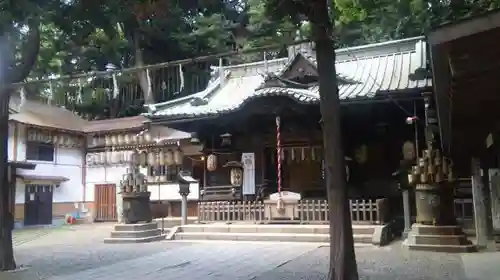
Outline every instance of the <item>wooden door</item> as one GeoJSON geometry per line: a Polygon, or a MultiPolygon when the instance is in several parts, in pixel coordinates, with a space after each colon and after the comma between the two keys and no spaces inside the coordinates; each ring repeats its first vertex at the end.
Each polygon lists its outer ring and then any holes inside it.
{"type": "Polygon", "coordinates": [[[95,201],[96,213],[95,220],[100,222],[109,221],[117,221],[116,196],[116,184],[94,184],[95,196],[95,201]]]}
{"type": "Polygon", "coordinates": [[[31,225],[48,225],[52,224],[52,214],[53,192],[53,185],[26,185],[25,196],[25,217],[24,224],[28,226],[31,225]]]}

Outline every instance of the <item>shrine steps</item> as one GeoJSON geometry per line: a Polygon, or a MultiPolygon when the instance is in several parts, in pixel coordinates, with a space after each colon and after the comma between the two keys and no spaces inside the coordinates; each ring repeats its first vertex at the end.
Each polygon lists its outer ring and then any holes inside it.
{"type": "MultiPolygon", "coordinates": [[[[300,242],[329,243],[329,225],[273,224],[194,224],[174,228],[167,239],[191,241],[201,240],[234,241],[250,241],[289,242],[300,242]]],[[[353,234],[354,242],[360,244],[374,244],[379,245],[384,242],[377,241],[381,234],[379,234],[381,226],[373,225],[353,225],[353,234]]]]}
{"type": "Polygon", "coordinates": [[[155,241],[165,240],[166,234],[161,232],[156,222],[150,222],[152,223],[132,224],[118,224],[114,226],[114,229],[111,233],[109,238],[104,239],[104,243],[115,244],[138,243],[154,242],[155,241]]]}

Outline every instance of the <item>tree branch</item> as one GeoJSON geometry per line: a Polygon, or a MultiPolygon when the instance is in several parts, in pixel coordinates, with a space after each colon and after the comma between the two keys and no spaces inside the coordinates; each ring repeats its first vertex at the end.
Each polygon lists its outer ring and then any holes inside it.
{"type": "Polygon", "coordinates": [[[26,42],[23,45],[21,49],[21,60],[18,66],[11,70],[8,80],[7,79],[8,83],[18,83],[26,79],[30,73],[37,60],[40,48],[40,39],[39,20],[34,20],[29,25],[29,31],[26,42]]]}

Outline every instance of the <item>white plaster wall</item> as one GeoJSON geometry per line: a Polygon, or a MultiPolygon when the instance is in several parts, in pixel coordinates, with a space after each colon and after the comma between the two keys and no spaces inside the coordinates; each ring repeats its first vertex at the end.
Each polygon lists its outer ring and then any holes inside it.
{"type": "MultiPolygon", "coordinates": [[[[18,173],[22,175],[58,176],[64,176],[70,180],[61,183],[58,187],[54,189],[53,196],[53,202],[79,202],[83,201],[84,191],[82,168],[84,155],[82,149],[76,148],[64,148],[56,147],[55,154],[53,162],[26,160],[26,126],[17,123],[18,127],[17,146],[16,144],[17,153],[12,152],[13,155],[16,154],[16,158],[12,158],[11,160],[32,162],[36,164],[35,170],[30,170],[18,169],[18,173]]],[[[24,193],[25,187],[22,180],[17,180],[16,189],[16,203],[24,203],[24,193]]]]}
{"type": "Polygon", "coordinates": [[[95,201],[94,185],[99,184],[116,184],[118,193],[119,189],[119,183],[123,176],[127,170],[127,165],[117,165],[115,166],[86,166],[86,192],[85,196],[87,201],[95,201]]]}
{"type": "MultiPolygon", "coordinates": [[[[117,192],[119,192],[119,183],[123,176],[127,171],[127,165],[116,165],[114,166],[90,166],[86,167],[86,194],[85,192],[86,201],[95,201],[95,197],[94,186],[97,184],[116,184],[117,188],[117,192]]],[[[179,188],[178,184],[172,183],[167,184],[160,184],[160,197],[158,194],[158,185],[151,185],[147,188],[151,193],[151,200],[157,200],[160,198],[163,200],[180,200],[181,198],[178,192],[179,188]]],[[[199,184],[195,183],[190,185],[191,192],[187,199],[191,200],[197,200],[199,197],[199,184]]],[[[146,168],[141,168],[141,173],[146,174],[146,168]]]]}
{"type": "MultiPolygon", "coordinates": [[[[181,200],[181,197],[179,193],[179,185],[174,183],[168,184],[160,184],[160,186],[156,185],[148,185],[148,189],[151,193],[151,200],[181,200]]],[[[191,183],[190,186],[190,193],[187,198],[190,200],[199,200],[199,183],[191,183]]]]}
{"type": "Polygon", "coordinates": [[[14,160],[14,151],[16,147],[15,147],[14,143],[15,139],[14,135],[15,131],[15,128],[16,124],[12,122],[10,122],[8,128],[8,159],[10,160],[14,160]]]}

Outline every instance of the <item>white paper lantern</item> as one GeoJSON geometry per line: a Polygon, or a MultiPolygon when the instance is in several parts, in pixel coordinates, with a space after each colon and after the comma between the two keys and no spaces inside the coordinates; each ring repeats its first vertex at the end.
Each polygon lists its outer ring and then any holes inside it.
{"type": "Polygon", "coordinates": [[[52,143],[55,145],[57,145],[59,136],[57,135],[53,135],[52,139],[52,143]]]}
{"type": "Polygon", "coordinates": [[[147,153],[144,151],[142,151],[139,155],[139,165],[142,167],[146,167],[147,161],[147,153]]]}
{"type": "Polygon", "coordinates": [[[90,162],[92,166],[97,164],[97,159],[98,161],[97,156],[97,154],[96,153],[92,153],[91,156],[91,162],[90,162]]]}
{"type": "Polygon", "coordinates": [[[151,152],[148,153],[147,158],[147,164],[150,166],[155,166],[156,164],[156,153],[151,151],[151,152]]]}
{"type": "Polygon", "coordinates": [[[98,136],[94,136],[93,138],[92,136],[92,146],[94,146],[94,147],[99,145],[99,138],[98,136]]]}
{"type": "Polygon", "coordinates": [[[131,143],[131,139],[129,138],[131,138],[129,134],[126,134],[123,136],[124,140],[124,144],[127,145],[131,143]]]}
{"type": "Polygon", "coordinates": [[[104,138],[104,142],[105,146],[111,146],[111,139],[110,135],[106,135],[104,138]]]}
{"type": "Polygon", "coordinates": [[[183,154],[181,150],[179,149],[178,149],[173,153],[174,159],[174,164],[177,165],[182,165],[183,161],[183,154]]]}
{"type": "Polygon", "coordinates": [[[105,164],[106,158],[106,157],[104,152],[100,152],[99,154],[98,152],[97,160],[98,158],[97,163],[97,164],[101,165],[105,164]]]}
{"type": "Polygon", "coordinates": [[[170,166],[174,164],[173,152],[170,150],[168,150],[165,154],[165,165],[170,166]]]}
{"type": "Polygon", "coordinates": [[[144,144],[144,139],[143,135],[138,135],[140,136],[135,137],[135,142],[139,144],[144,144]]]}
{"type": "Polygon", "coordinates": [[[119,153],[118,151],[114,151],[110,153],[112,153],[112,163],[114,164],[118,164],[120,162],[119,159],[119,153]]]}
{"type": "Polygon", "coordinates": [[[124,144],[124,135],[120,134],[119,134],[116,136],[117,140],[117,145],[121,146],[122,145],[124,144]]]}
{"type": "Polygon", "coordinates": [[[415,157],[415,146],[413,142],[411,141],[405,141],[402,148],[403,158],[406,160],[413,160],[415,157]]]}
{"type": "Polygon", "coordinates": [[[217,168],[217,159],[216,155],[212,154],[210,154],[207,158],[207,170],[211,172],[216,170],[217,168]]]}
{"type": "Polygon", "coordinates": [[[87,166],[92,165],[92,154],[88,153],[86,156],[86,164],[87,166]]]}
{"type": "Polygon", "coordinates": [[[27,135],[27,140],[30,141],[35,141],[35,132],[33,130],[29,129],[27,135]]]}
{"type": "Polygon", "coordinates": [[[125,161],[125,151],[117,151],[118,157],[118,163],[124,163],[125,161]]]}
{"type": "Polygon", "coordinates": [[[161,166],[165,165],[165,153],[162,149],[161,151],[160,149],[158,157],[159,161],[159,165],[161,165],[161,166]]]}
{"type": "Polygon", "coordinates": [[[41,142],[42,138],[41,132],[37,130],[35,130],[35,141],[40,142],[41,142]]]}
{"type": "Polygon", "coordinates": [[[243,177],[243,169],[238,167],[232,167],[230,171],[230,179],[231,185],[236,187],[242,185],[243,177]]]}
{"type": "Polygon", "coordinates": [[[60,146],[64,146],[66,145],[67,137],[66,135],[63,135],[59,137],[58,141],[58,145],[60,146]]]}
{"type": "Polygon", "coordinates": [[[74,147],[75,143],[75,139],[73,137],[69,136],[66,139],[66,143],[64,144],[68,147],[74,147]]]}
{"type": "Polygon", "coordinates": [[[117,135],[111,135],[110,137],[111,145],[114,146],[118,145],[118,142],[117,135]]]}
{"type": "Polygon", "coordinates": [[[132,150],[129,156],[129,162],[133,164],[134,165],[138,164],[139,162],[139,156],[138,152],[134,150],[133,152],[132,150]]]}
{"type": "Polygon", "coordinates": [[[107,151],[106,153],[105,151],[106,158],[105,156],[106,162],[104,163],[108,164],[112,164],[113,162],[112,156],[112,152],[111,151],[107,151]]]}
{"type": "Polygon", "coordinates": [[[149,143],[152,142],[152,138],[150,134],[151,133],[146,132],[143,134],[143,138],[145,143],[149,143]]]}

